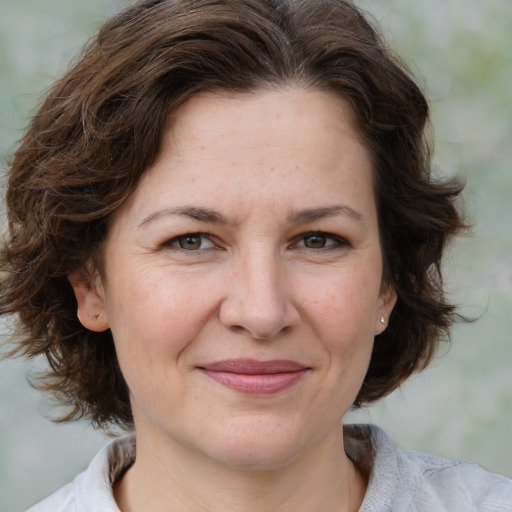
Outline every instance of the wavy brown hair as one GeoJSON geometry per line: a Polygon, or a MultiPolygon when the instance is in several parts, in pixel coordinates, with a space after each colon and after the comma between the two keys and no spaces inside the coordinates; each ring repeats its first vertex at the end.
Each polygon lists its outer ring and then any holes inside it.
{"type": "Polygon", "coordinates": [[[8,232],[1,249],[1,281],[0,314],[15,314],[15,344],[10,355],[46,356],[50,368],[37,384],[71,408],[63,420],[87,417],[99,428],[114,424],[129,428],[133,425],[128,389],[120,371],[110,330],[99,333],[86,330],[76,318],[77,304],[67,275],[78,270],[98,252],[106,233],[108,217],[130,196],[144,171],[155,161],[169,116],[190,97],[201,92],[217,90],[240,93],[293,85],[336,93],[351,104],[357,128],[372,157],[384,259],[384,278],[399,296],[387,329],[376,338],[369,369],[355,403],[356,407],[376,400],[391,392],[412,373],[423,369],[433,356],[439,340],[447,338],[456,313],[443,294],[440,264],[447,241],[465,225],[454,203],[463,188],[459,181],[435,181],[431,174],[429,148],[424,134],[429,112],[424,95],[404,65],[392,53],[364,14],[347,0],[143,0],[133,5],[105,23],[97,36],[85,48],[74,65],[49,91],[11,159],[7,187],[8,232]]]}

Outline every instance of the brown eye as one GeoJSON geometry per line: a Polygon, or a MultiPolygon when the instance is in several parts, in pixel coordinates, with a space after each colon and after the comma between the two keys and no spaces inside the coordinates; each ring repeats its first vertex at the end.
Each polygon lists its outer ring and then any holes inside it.
{"type": "Polygon", "coordinates": [[[327,242],[327,238],[325,235],[319,234],[312,234],[304,237],[303,242],[304,240],[304,246],[308,248],[316,249],[323,248],[326,246],[327,242]]]}
{"type": "Polygon", "coordinates": [[[315,250],[327,250],[350,247],[350,244],[344,239],[334,234],[322,232],[310,232],[302,234],[299,238],[295,246],[297,248],[303,248],[315,250]]]}
{"type": "Polygon", "coordinates": [[[181,249],[188,251],[197,251],[205,249],[210,249],[215,247],[215,245],[206,234],[200,233],[189,233],[174,238],[168,241],[165,245],[168,247],[173,247],[181,249]]]}
{"type": "Polygon", "coordinates": [[[199,235],[189,235],[178,238],[178,244],[180,248],[188,250],[196,250],[201,248],[202,242],[202,237],[199,235]]]}

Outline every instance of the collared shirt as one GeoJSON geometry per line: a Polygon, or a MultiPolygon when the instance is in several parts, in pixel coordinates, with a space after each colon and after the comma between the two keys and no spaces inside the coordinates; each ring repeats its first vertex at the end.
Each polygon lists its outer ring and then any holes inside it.
{"type": "MultiPolygon", "coordinates": [[[[512,512],[512,479],[489,473],[478,466],[463,461],[451,460],[416,452],[398,450],[383,431],[372,425],[349,425],[344,427],[345,450],[356,465],[369,475],[369,484],[359,512],[512,512]]],[[[102,449],[93,460],[86,471],[77,476],[75,480],[32,508],[27,512],[120,512],[113,497],[113,484],[135,459],[135,440],[133,436],[115,440],[102,449]]]]}

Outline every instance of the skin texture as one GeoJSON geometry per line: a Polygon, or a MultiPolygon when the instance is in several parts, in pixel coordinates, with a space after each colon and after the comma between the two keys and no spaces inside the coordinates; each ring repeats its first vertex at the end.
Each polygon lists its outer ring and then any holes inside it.
{"type": "Polygon", "coordinates": [[[116,498],[122,511],[156,510],[358,510],[367,482],[345,455],[340,421],[354,400],[365,376],[375,336],[383,330],[394,304],[395,294],[382,284],[382,260],[370,158],[352,126],[350,108],[339,98],[326,92],[289,88],[241,95],[203,93],[186,102],[171,119],[158,160],[143,176],[132,197],[110,218],[109,233],[102,249],[102,273],[89,263],[86,280],[70,275],[78,302],[78,316],[85,327],[94,330],[112,329],[120,365],[130,390],[137,438],[137,460],[116,487],[116,498]],[[231,389],[205,375],[201,368],[218,361],[243,358],[260,361],[293,360],[307,368],[293,385],[271,394],[246,393],[231,389]]]}

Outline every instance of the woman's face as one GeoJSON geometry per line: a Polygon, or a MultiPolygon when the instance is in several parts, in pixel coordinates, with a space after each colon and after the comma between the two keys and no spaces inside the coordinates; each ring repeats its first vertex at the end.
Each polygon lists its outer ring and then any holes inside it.
{"type": "Polygon", "coordinates": [[[292,88],[244,95],[201,94],[180,107],[165,134],[159,159],[143,176],[131,198],[113,215],[103,250],[104,264],[102,276],[91,277],[91,286],[77,292],[80,320],[91,330],[112,330],[121,370],[129,387],[138,440],[240,468],[275,468],[339,441],[339,423],[355,398],[366,374],[375,335],[383,330],[396,296],[382,285],[382,260],[370,158],[353,128],[348,105],[330,93],[292,88]]]}

